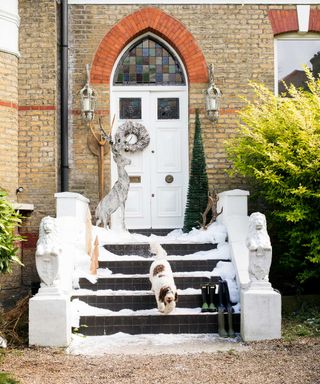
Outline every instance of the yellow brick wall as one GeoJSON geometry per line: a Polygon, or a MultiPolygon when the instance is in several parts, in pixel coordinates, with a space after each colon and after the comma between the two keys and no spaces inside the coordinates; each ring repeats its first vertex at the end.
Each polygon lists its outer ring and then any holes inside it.
{"type": "Polygon", "coordinates": [[[20,0],[19,5],[19,14],[21,19],[20,30],[20,40],[19,45],[21,57],[19,61],[19,183],[25,190],[19,198],[21,202],[32,203],[35,207],[35,211],[25,220],[25,224],[22,230],[27,236],[28,241],[23,244],[23,261],[25,266],[22,271],[24,284],[29,285],[31,281],[38,279],[34,263],[34,251],[39,225],[41,218],[47,215],[55,216],[55,206],[54,193],[57,192],[59,175],[58,174],[58,135],[59,121],[57,117],[57,85],[58,71],[57,67],[58,43],[57,2],[45,0],[36,1],[20,0]]]}
{"type": "MultiPolygon", "coordinates": [[[[16,200],[16,190],[18,186],[18,95],[18,58],[11,54],[0,52],[0,143],[0,188],[6,190],[11,201],[16,200]]],[[[21,283],[21,267],[15,264],[11,274],[0,275],[0,304],[7,295],[11,296],[13,292],[20,289],[21,283]]]]}
{"type": "MultiPolygon", "coordinates": [[[[273,34],[268,18],[268,6],[252,5],[160,5],[160,9],[180,21],[192,34],[201,48],[207,63],[215,65],[215,81],[223,92],[222,109],[218,124],[212,124],[204,115],[204,102],[203,91],[207,85],[194,83],[189,86],[189,138],[191,155],[194,129],[194,108],[201,108],[201,120],[208,172],[210,187],[214,187],[219,191],[237,187],[243,187],[241,180],[230,179],[226,171],[229,166],[226,160],[225,140],[234,135],[239,119],[235,111],[243,105],[238,95],[249,96],[248,81],[253,80],[264,82],[273,89],[274,65],[273,34]]],[[[85,194],[95,206],[98,197],[97,160],[87,148],[87,130],[79,115],[79,98],[78,93],[85,81],[85,65],[92,62],[100,41],[111,28],[124,17],[142,7],[138,5],[74,5],[70,8],[70,67],[72,103],[73,114],[70,119],[72,133],[71,189],[85,194]]],[[[106,127],[109,122],[109,86],[99,85],[95,87],[99,95],[99,108],[105,112],[106,127]]],[[[107,189],[110,164],[110,155],[106,160],[107,189]]]]}
{"type": "Polygon", "coordinates": [[[2,52],[0,52],[0,131],[0,187],[5,189],[12,200],[16,198],[15,192],[18,185],[18,100],[18,81],[17,77],[18,67],[18,59],[13,55],[2,52]]]}

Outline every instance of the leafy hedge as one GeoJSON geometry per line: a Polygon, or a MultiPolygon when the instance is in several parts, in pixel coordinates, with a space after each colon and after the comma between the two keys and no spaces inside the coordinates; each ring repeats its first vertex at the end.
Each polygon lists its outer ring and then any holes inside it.
{"type": "Polygon", "coordinates": [[[10,271],[13,262],[17,262],[20,263],[19,257],[17,255],[18,251],[18,247],[16,246],[16,242],[22,240],[22,237],[17,235],[15,231],[17,227],[21,224],[21,215],[15,211],[12,205],[7,199],[7,194],[3,191],[0,190],[0,273],[4,273],[10,271]]]}
{"type": "Polygon", "coordinates": [[[311,277],[319,276],[320,264],[320,79],[314,79],[307,69],[309,91],[298,89],[292,86],[288,89],[289,97],[275,96],[265,85],[251,84],[255,94],[254,102],[246,100],[246,106],[240,114],[242,121],[240,125],[239,134],[227,144],[227,150],[233,165],[233,172],[248,178],[257,189],[259,197],[266,202],[267,209],[266,213],[275,234],[275,243],[280,254],[280,263],[288,272],[293,271],[299,281],[304,281],[311,277]]]}

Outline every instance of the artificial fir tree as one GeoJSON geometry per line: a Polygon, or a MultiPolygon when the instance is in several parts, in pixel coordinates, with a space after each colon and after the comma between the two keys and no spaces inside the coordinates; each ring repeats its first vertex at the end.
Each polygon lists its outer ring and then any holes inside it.
{"type": "Polygon", "coordinates": [[[189,183],[183,230],[184,232],[188,232],[194,227],[199,227],[199,221],[202,221],[201,214],[205,211],[208,201],[208,179],[206,169],[205,157],[201,134],[201,126],[198,109],[196,111],[196,112],[194,142],[192,154],[191,171],[189,179],[189,183]]]}

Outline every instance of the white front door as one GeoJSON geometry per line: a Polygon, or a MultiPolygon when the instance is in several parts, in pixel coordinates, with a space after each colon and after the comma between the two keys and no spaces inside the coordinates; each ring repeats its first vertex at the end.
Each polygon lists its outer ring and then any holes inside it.
{"type": "MultiPolygon", "coordinates": [[[[174,91],[167,87],[160,90],[133,90],[118,91],[113,88],[111,103],[111,117],[116,116],[113,131],[113,135],[118,127],[127,120],[135,121],[144,125],[150,134],[150,144],[141,152],[124,154],[133,161],[126,169],[130,177],[130,187],[126,207],[126,224],[128,229],[149,228],[179,228],[183,226],[183,219],[188,183],[188,109],[187,90],[174,91]]],[[[112,217],[112,228],[118,228],[120,224],[120,209],[112,217]]],[[[117,179],[117,169],[112,160],[111,173],[112,186],[117,179]]]]}

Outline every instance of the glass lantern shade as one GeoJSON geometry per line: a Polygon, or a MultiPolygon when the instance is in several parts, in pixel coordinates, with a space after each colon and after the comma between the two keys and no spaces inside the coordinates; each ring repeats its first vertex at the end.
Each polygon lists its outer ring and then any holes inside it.
{"type": "Polygon", "coordinates": [[[210,87],[207,92],[206,95],[206,107],[207,115],[210,120],[214,122],[218,120],[220,105],[221,93],[219,89],[215,87],[210,87]]]}
{"type": "Polygon", "coordinates": [[[82,117],[87,121],[92,121],[94,116],[94,113],[96,105],[96,93],[87,83],[84,88],[80,91],[81,101],[81,107],[82,117]]]}

